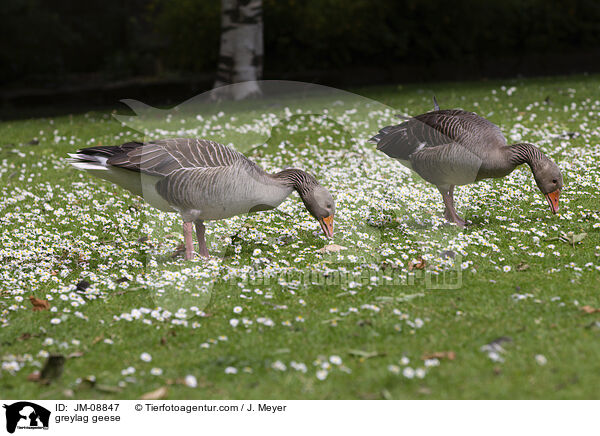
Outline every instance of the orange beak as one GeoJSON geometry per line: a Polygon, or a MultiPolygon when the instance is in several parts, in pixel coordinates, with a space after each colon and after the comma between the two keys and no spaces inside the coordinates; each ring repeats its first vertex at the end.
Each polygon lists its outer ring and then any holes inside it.
{"type": "Polygon", "coordinates": [[[334,228],[334,216],[332,215],[318,220],[320,224],[323,231],[328,238],[330,238],[333,236],[334,228]]]}
{"type": "Polygon", "coordinates": [[[551,211],[555,214],[558,212],[559,208],[559,201],[560,191],[559,189],[555,191],[547,194],[545,194],[545,195],[550,206],[551,211]]]}

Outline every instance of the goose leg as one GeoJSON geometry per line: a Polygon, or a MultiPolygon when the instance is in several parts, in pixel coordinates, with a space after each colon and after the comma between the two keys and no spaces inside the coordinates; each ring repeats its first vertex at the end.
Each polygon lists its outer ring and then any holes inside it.
{"type": "Polygon", "coordinates": [[[185,260],[190,260],[194,258],[193,233],[193,222],[184,222],[183,227],[184,238],[185,252],[185,260]]]}
{"type": "Polygon", "coordinates": [[[209,257],[209,253],[206,246],[205,233],[205,227],[202,220],[196,220],[195,223],[196,233],[199,245],[199,252],[200,256],[207,258],[209,257]]]}
{"type": "Polygon", "coordinates": [[[458,216],[454,207],[453,193],[454,189],[454,185],[450,185],[450,186],[447,190],[438,186],[438,189],[442,196],[445,207],[445,211],[444,216],[448,221],[456,223],[458,226],[463,227],[466,225],[466,221],[458,216]]]}
{"type": "MultiPolygon", "coordinates": [[[[453,222],[454,220],[451,210],[455,211],[454,206],[454,200],[453,196],[455,185],[450,185],[447,191],[451,201],[452,209],[448,209],[448,207],[445,208],[444,216],[446,220],[453,222]]],[[[444,196],[443,192],[441,190],[439,191],[443,194],[441,195],[444,196]]]]}

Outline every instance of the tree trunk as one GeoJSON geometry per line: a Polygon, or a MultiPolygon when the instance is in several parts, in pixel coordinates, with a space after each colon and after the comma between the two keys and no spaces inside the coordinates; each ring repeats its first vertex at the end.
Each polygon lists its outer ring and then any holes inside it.
{"type": "Polygon", "coordinates": [[[235,83],[245,82],[229,89],[234,99],[239,100],[254,95],[260,94],[260,89],[256,81],[262,79],[263,48],[262,0],[222,0],[222,23],[219,60],[216,80],[214,86],[213,96],[220,97],[221,93],[216,88],[235,83]]]}

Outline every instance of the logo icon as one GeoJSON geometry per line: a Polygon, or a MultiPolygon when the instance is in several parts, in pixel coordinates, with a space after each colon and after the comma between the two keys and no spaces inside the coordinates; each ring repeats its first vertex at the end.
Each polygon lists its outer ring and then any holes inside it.
{"type": "Polygon", "coordinates": [[[22,401],[7,405],[2,405],[6,410],[6,428],[9,433],[14,433],[16,429],[48,429],[50,416],[51,412],[43,407],[31,402],[22,401]]]}

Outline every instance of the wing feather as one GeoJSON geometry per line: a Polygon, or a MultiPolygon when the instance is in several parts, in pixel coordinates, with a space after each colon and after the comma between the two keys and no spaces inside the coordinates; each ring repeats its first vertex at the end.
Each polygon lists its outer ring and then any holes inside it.
{"type": "Polygon", "coordinates": [[[426,147],[437,147],[445,144],[456,143],[461,145],[474,153],[478,153],[478,148],[492,146],[492,147],[506,145],[506,140],[499,128],[494,124],[474,113],[461,110],[438,110],[416,116],[398,125],[384,127],[370,141],[377,144],[377,149],[394,158],[406,160],[414,153],[426,147]]]}
{"type": "Polygon", "coordinates": [[[210,140],[185,138],[159,140],[144,143],[132,142],[117,146],[104,146],[92,147],[79,150],[78,154],[89,155],[99,155],[108,157],[106,164],[155,176],[166,177],[174,172],[182,169],[227,167],[237,164],[244,164],[253,169],[256,165],[242,154],[226,146],[210,140]]]}

